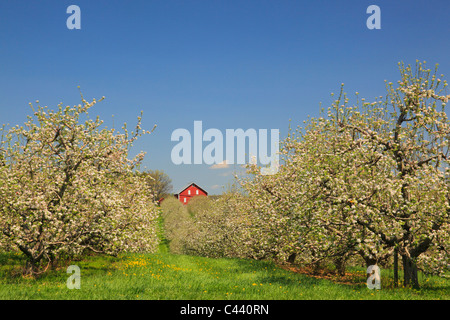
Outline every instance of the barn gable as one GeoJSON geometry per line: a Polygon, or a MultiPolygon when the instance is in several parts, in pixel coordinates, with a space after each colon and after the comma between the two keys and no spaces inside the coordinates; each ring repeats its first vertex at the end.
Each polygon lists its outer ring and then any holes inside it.
{"type": "Polygon", "coordinates": [[[191,183],[180,191],[179,193],[175,194],[175,196],[181,203],[186,204],[195,196],[203,195],[206,196],[208,195],[207,191],[206,191],[195,183],[191,183]]]}

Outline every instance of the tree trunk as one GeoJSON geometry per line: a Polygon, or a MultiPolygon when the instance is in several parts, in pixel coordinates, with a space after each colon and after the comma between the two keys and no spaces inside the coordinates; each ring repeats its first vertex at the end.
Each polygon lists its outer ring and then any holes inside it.
{"type": "Polygon", "coordinates": [[[296,253],[292,253],[288,258],[287,261],[291,264],[293,264],[295,260],[296,256],[296,253]]]}
{"type": "Polygon", "coordinates": [[[320,274],[323,269],[323,266],[321,261],[316,261],[311,264],[310,265],[311,269],[312,267],[312,274],[316,275],[320,274]]]}
{"type": "Polygon", "coordinates": [[[334,259],[334,264],[336,268],[338,275],[343,276],[345,276],[346,266],[346,258],[342,256],[343,257],[341,257],[334,259]]]}
{"type": "Polygon", "coordinates": [[[394,287],[397,288],[398,286],[398,248],[395,248],[394,251],[394,259],[393,263],[394,273],[394,287]]]}
{"type": "Polygon", "coordinates": [[[367,257],[363,257],[364,260],[366,264],[366,268],[367,268],[372,265],[376,265],[378,261],[377,260],[376,258],[367,257]]]}
{"type": "Polygon", "coordinates": [[[414,288],[419,288],[418,275],[416,263],[415,264],[414,260],[407,256],[403,255],[402,256],[403,267],[404,273],[404,287],[411,286],[414,288]]]}
{"type": "Polygon", "coordinates": [[[26,276],[30,276],[35,277],[38,271],[38,263],[34,260],[30,259],[26,261],[25,268],[24,267],[23,274],[26,276]]]}

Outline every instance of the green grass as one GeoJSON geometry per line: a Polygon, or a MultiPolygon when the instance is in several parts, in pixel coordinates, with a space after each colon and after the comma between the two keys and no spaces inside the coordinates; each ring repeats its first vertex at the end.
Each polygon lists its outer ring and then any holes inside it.
{"type": "MultiPolygon", "coordinates": [[[[423,287],[419,290],[403,288],[396,289],[386,288],[376,291],[370,290],[365,286],[363,271],[361,273],[361,280],[353,284],[338,284],[328,280],[314,278],[286,270],[269,262],[239,259],[213,259],[182,255],[174,255],[167,252],[153,254],[130,254],[117,257],[97,256],[86,257],[83,261],[73,261],[36,279],[23,278],[19,271],[23,265],[23,257],[13,254],[0,254],[0,299],[118,299],[163,299],[168,300],[187,299],[200,300],[217,299],[252,299],[256,300],[265,299],[269,300],[292,299],[409,299],[450,299],[450,281],[431,276],[428,281],[424,281],[423,287]],[[69,264],[78,265],[81,269],[81,289],[67,289],[66,282],[70,275],[65,272],[69,264]]],[[[388,277],[382,273],[382,279],[388,277]]]]}
{"type": "Polygon", "coordinates": [[[24,300],[31,299],[62,300],[66,299],[101,300],[135,300],[139,299],[158,300],[301,300],[305,299],[328,300],[343,299],[347,300],[372,299],[392,300],[431,299],[450,300],[450,280],[434,277],[422,279],[422,288],[418,290],[407,288],[392,288],[392,274],[387,270],[381,270],[382,290],[369,290],[365,283],[366,277],[364,268],[351,268],[351,276],[345,284],[321,278],[316,278],[286,270],[272,262],[227,258],[215,259],[192,256],[170,254],[168,247],[168,241],[164,238],[163,223],[160,217],[158,234],[160,242],[159,252],[152,254],[124,254],[117,257],[105,256],[88,256],[80,261],[67,261],[54,270],[49,271],[37,279],[23,277],[24,256],[17,253],[0,253],[0,299],[24,300]],[[68,289],[66,284],[70,274],[66,272],[68,265],[77,265],[81,270],[81,289],[68,289]]]}

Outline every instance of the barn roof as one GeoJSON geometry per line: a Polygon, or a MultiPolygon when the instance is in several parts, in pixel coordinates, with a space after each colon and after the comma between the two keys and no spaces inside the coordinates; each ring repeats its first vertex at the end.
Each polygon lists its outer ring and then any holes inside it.
{"type": "Polygon", "coordinates": [[[195,183],[191,183],[182,189],[177,193],[175,194],[179,194],[181,193],[185,190],[189,188],[189,187],[193,185],[196,186],[196,187],[204,192],[205,192],[206,196],[208,193],[208,192],[199,186],[195,183]]]}

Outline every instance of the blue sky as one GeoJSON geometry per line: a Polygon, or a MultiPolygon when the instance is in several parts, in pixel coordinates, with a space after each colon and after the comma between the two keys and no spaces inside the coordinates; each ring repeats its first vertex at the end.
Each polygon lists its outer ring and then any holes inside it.
{"type": "Polygon", "coordinates": [[[55,107],[60,102],[71,106],[80,102],[78,85],[87,99],[106,97],[91,113],[100,115],[108,125],[112,125],[112,114],[116,126],[125,122],[132,126],[143,109],[143,126],[149,129],[158,124],[153,134],[142,137],[133,148],[134,152],[147,151],[144,163],[145,168],[164,170],[172,179],[175,192],[190,182],[195,182],[211,193],[220,193],[223,186],[232,182],[232,172],[240,166],[214,170],[206,165],[173,165],[170,155],[176,143],[171,141],[171,133],[179,127],[193,131],[194,120],[202,120],[204,129],[279,129],[282,137],[286,134],[290,118],[293,125],[301,125],[308,115],[315,116],[320,110],[319,103],[326,107],[331,101],[330,93],[338,91],[342,82],[349,95],[357,91],[368,100],[384,94],[384,79],[394,82],[399,78],[397,62],[414,63],[416,59],[426,60],[430,67],[439,62],[439,71],[448,77],[450,73],[450,21],[448,15],[450,4],[448,0],[415,1],[407,0],[386,1],[344,0],[312,1],[190,0],[178,1],[58,0],[23,1],[1,0],[0,5],[0,123],[22,124],[30,112],[28,103],[38,100],[44,105],[55,107]],[[370,30],[366,27],[367,7],[374,4],[381,8],[381,30],[370,30]],[[81,8],[81,30],[68,30],[66,8],[73,3],[81,8]]]}

